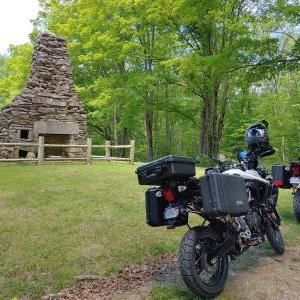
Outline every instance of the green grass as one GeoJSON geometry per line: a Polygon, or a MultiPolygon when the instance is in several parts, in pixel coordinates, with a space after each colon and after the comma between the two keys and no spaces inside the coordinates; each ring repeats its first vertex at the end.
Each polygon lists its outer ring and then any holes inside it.
{"type": "Polygon", "coordinates": [[[0,164],[0,171],[0,299],[6,299],[14,296],[19,297],[37,298],[46,293],[55,292],[75,282],[74,276],[80,274],[97,274],[101,275],[115,272],[124,266],[139,262],[146,257],[151,257],[167,251],[176,251],[181,237],[186,228],[181,228],[174,231],[167,231],[161,228],[154,229],[145,225],[144,194],[146,187],[139,186],[134,172],[136,167],[125,163],[109,163],[103,162],[90,165],[81,164],[45,165],[22,165],[0,164]]]}
{"type": "MultiPolygon", "coordinates": [[[[145,224],[144,191],[148,188],[139,186],[134,172],[136,167],[127,163],[99,162],[91,165],[79,164],[35,165],[23,164],[0,164],[0,299],[8,299],[13,297],[37,299],[44,294],[57,292],[61,289],[76,283],[75,275],[86,274],[96,274],[101,275],[113,273],[121,268],[138,262],[148,257],[152,257],[167,251],[177,251],[180,239],[186,230],[186,227],[168,231],[164,228],[150,228],[145,224]]],[[[290,191],[282,191],[279,204],[285,227],[284,233],[289,245],[299,244],[300,225],[297,225],[292,214],[290,191]]],[[[171,288],[167,286],[155,285],[151,295],[155,299],[191,299],[191,293],[185,290],[171,288]]]]}

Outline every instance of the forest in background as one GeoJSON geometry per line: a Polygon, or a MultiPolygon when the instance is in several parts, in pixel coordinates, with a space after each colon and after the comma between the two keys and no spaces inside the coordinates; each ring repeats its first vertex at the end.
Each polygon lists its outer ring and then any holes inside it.
{"type": "Polygon", "coordinates": [[[197,157],[204,162],[213,158],[220,152],[232,157],[235,147],[245,148],[244,133],[249,124],[264,119],[268,121],[271,142],[277,151],[272,161],[290,161],[298,156],[297,149],[300,145],[300,76],[299,72],[300,50],[300,4],[298,0],[250,1],[246,0],[83,0],[40,0],[40,13],[34,24],[30,44],[12,45],[6,54],[0,55],[0,107],[8,105],[24,86],[29,72],[33,45],[40,32],[50,31],[67,38],[76,88],[88,115],[88,128],[95,143],[109,140],[117,144],[127,144],[131,138],[136,140],[136,155],[139,160],[148,160],[169,154],[185,155],[197,157]]]}

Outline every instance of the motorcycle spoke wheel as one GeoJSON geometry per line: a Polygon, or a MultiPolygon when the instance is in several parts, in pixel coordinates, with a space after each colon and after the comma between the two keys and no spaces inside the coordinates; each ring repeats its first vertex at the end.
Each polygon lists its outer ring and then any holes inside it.
{"type": "Polygon", "coordinates": [[[217,232],[210,228],[204,227],[195,227],[188,231],[183,238],[180,245],[179,262],[181,274],[186,284],[191,291],[198,296],[206,298],[212,298],[220,294],[223,289],[227,279],[228,273],[229,263],[227,255],[217,258],[212,259],[210,254],[222,241],[222,240],[217,232]]]}
{"type": "MultiPolygon", "coordinates": [[[[219,265],[219,259],[218,259],[214,262],[209,259],[209,249],[213,245],[206,245],[211,241],[207,241],[203,242],[203,240],[201,243],[196,246],[195,259],[195,268],[197,269],[199,276],[204,283],[208,285],[214,285],[218,279],[218,274],[220,270],[219,265]]],[[[215,242],[215,247],[217,246],[215,242]]]]}

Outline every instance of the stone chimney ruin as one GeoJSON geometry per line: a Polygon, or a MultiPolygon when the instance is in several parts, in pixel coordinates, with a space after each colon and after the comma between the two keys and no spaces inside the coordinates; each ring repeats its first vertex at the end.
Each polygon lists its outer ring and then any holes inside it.
{"type": "MultiPolygon", "coordinates": [[[[37,43],[34,48],[32,59],[32,68],[25,87],[21,93],[15,97],[11,105],[3,109],[2,114],[0,114],[0,143],[38,143],[39,136],[44,136],[45,140],[45,144],[86,144],[87,136],[86,116],[81,103],[77,96],[72,78],[71,66],[67,50],[66,40],[51,33],[44,33],[39,36],[37,43]]],[[[13,147],[9,147],[0,147],[0,158],[20,158],[27,157],[29,153],[36,156],[37,154],[37,147],[30,148],[21,146],[13,147]]],[[[44,149],[47,156],[61,156],[74,157],[83,155],[84,150],[79,148],[65,148],[57,147],[44,149]]]]}

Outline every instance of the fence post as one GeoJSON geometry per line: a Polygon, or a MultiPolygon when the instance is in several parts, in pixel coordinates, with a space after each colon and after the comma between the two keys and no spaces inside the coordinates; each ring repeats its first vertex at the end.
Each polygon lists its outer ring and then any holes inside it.
{"type": "Polygon", "coordinates": [[[40,165],[43,161],[44,159],[44,136],[39,136],[38,145],[38,162],[40,165]]]}
{"type": "Polygon", "coordinates": [[[130,145],[131,145],[130,152],[130,163],[134,163],[135,148],[135,140],[131,140],[130,145]]]}
{"type": "Polygon", "coordinates": [[[110,149],[111,142],[110,141],[106,141],[105,144],[105,156],[107,161],[110,161],[111,152],[110,149]]]}
{"type": "Polygon", "coordinates": [[[87,138],[87,163],[89,164],[91,163],[92,155],[92,142],[91,138],[87,138]]]}

